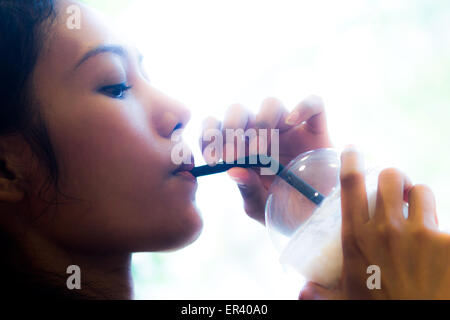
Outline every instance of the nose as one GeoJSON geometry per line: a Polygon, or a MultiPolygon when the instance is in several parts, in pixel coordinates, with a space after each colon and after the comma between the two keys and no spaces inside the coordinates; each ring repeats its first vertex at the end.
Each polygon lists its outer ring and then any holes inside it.
{"type": "Polygon", "coordinates": [[[164,138],[170,138],[175,130],[181,129],[185,127],[189,121],[191,117],[191,113],[189,109],[179,102],[165,95],[160,92],[158,92],[153,95],[153,105],[154,109],[152,111],[153,116],[152,116],[155,127],[159,135],[164,138]]]}

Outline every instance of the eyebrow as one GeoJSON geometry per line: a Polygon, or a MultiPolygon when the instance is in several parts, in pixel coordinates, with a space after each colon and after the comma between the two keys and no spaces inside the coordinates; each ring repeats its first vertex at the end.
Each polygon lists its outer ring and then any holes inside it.
{"type": "Polygon", "coordinates": [[[79,61],[76,65],[74,69],[76,69],[89,59],[100,54],[108,52],[118,55],[122,57],[127,58],[128,54],[126,49],[124,47],[116,45],[101,45],[91,50],[84,54],[84,55],[79,61]]]}

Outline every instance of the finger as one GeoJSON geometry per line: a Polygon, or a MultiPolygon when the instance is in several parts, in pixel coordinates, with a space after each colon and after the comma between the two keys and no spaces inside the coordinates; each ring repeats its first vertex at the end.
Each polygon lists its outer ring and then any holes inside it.
{"type": "Polygon", "coordinates": [[[236,182],[238,186],[244,202],[244,207],[247,214],[252,218],[264,224],[265,224],[265,205],[268,194],[268,192],[263,186],[257,173],[252,170],[243,168],[233,168],[228,171],[229,176],[236,182]]]}
{"type": "MultiPolygon", "coordinates": [[[[361,225],[368,221],[369,217],[367,196],[365,182],[363,157],[354,147],[349,146],[341,155],[341,169],[340,173],[341,191],[342,226],[342,238],[344,243],[346,239],[353,239],[355,231],[359,230],[361,225]]],[[[342,246],[346,246],[345,242],[342,246]]]]}
{"type": "Polygon", "coordinates": [[[288,127],[285,122],[279,120],[285,119],[289,113],[280,100],[273,98],[268,98],[263,101],[259,112],[256,116],[256,121],[255,126],[258,128],[278,128],[281,126],[288,127]]]}
{"type": "Polygon", "coordinates": [[[245,129],[249,119],[250,111],[240,104],[234,104],[227,108],[225,115],[223,123],[223,129],[236,129],[240,128],[245,129]]]}
{"type": "Polygon", "coordinates": [[[203,157],[208,165],[212,165],[218,162],[222,157],[222,153],[223,141],[221,129],[221,122],[213,117],[207,117],[202,123],[202,130],[199,142],[203,157]],[[216,141],[217,138],[220,141],[216,141]]]}
{"type": "Polygon", "coordinates": [[[298,105],[294,109],[288,116],[285,120],[285,124],[292,127],[299,125],[305,122],[308,129],[310,131],[317,134],[326,133],[327,127],[324,104],[322,99],[317,96],[311,95],[304,100],[298,105]]]}
{"type": "Polygon", "coordinates": [[[229,107],[226,112],[222,128],[222,132],[224,139],[224,148],[223,153],[225,162],[232,161],[238,158],[245,156],[245,137],[244,133],[252,117],[251,112],[245,108],[240,104],[234,104],[229,107]]]}
{"type": "Polygon", "coordinates": [[[408,194],[409,209],[408,214],[408,221],[415,223],[422,224],[432,229],[437,229],[438,227],[435,199],[434,195],[431,189],[424,185],[414,185],[410,190],[408,194]]]}
{"type": "Polygon", "coordinates": [[[255,122],[254,126],[256,130],[257,128],[256,136],[251,138],[249,142],[249,146],[250,154],[267,154],[268,150],[267,149],[271,142],[271,130],[276,129],[280,130],[280,124],[283,128],[287,127],[282,120],[287,116],[288,112],[284,106],[281,101],[275,98],[266,98],[263,102],[259,111],[255,118],[255,122]],[[262,131],[266,129],[266,132],[262,131]]]}
{"type": "Polygon", "coordinates": [[[403,173],[397,169],[393,168],[389,168],[382,171],[379,176],[378,181],[378,186],[375,212],[373,218],[374,219],[380,221],[386,221],[392,222],[396,221],[399,222],[404,221],[403,210],[405,190],[411,188],[412,184],[409,178],[403,173]]]}
{"type": "Polygon", "coordinates": [[[299,296],[299,300],[338,300],[343,299],[342,294],[336,289],[328,289],[317,284],[316,283],[308,282],[302,289],[299,296]]]}

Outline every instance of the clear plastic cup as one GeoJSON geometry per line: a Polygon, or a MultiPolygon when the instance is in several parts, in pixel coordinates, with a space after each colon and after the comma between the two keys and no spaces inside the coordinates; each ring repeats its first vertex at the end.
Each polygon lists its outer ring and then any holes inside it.
{"type": "MultiPolygon", "coordinates": [[[[340,155],[335,149],[318,149],[301,154],[289,163],[284,170],[289,170],[325,196],[319,207],[282,179],[277,176],[270,188],[265,212],[267,228],[272,241],[280,253],[280,261],[283,265],[294,269],[307,279],[327,287],[334,287],[338,282],[341,276],[343,259],[341,236],[341,213],[339,176],[340,166],[340,155]]],[[[380,168],[367,169],[365,174],[369,208],[369,214],[371,217],[375,209],[376,193],[380,168]]],[[[404,207],[404,215],[407,216],[407,203],[404,207]]]]}

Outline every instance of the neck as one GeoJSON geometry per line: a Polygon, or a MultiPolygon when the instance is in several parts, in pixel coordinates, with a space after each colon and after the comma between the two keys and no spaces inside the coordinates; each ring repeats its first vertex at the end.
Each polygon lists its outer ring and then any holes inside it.
{"type": "MultiPolygon", "coordinates": [[[[69,255],[71,259],[65,259],[65,264],[70,263],[79,267],[81,272],[81,293],[84,291],[91,296],[103,299],[117,299],[126,300],[133,299],[133,289],[131,271],[131,254],[118,254],[110,255],[88,254],[83,254],[71,252],[69,255]]],[[[65,271],[69,265],[64,265],[65,271]]],[[[71,276],[68,273],[66,277],[71,276]]]]}
{"type": "Polygon", "coordinates": [[[57,280],[53,281],[52,285],[56,285],[58,289],[79,292],[81,296],[91,297],[94,299],[133,299],[133,289],[131,271],[131,253],[111,254],[93,253],[89,253],[61,248],[31,229],[23,233],[19,237],[15,237],[16,241],[19,239],[19,249],[25,260],[25,266],[33,271],[42,272],[53,276],[57,280]],[[67,268],[72,265],[79,266],[80,274],[80,281],[81,289],[68,290],[67,286],[67,279],[72,276],[74,271],[67,273],[67,268]]]}
{"type": "MultiPolygon", "coordinates": [[[[79,290],[80,294],[101,299],[122,299],[126,300],[133,299],[133,289],[131,271],[131,253],[117,254],[107,254],[85,253],[66,250],[62,250],[53,246],[47,246],[47,250],[42,250],[43,246],[39,245],[39,257],[35,257],[34,260],[41,265],[36,267],[68,279],[75,272],[67,273],[67,268],[72,265],[78,266],[80,271],[80,281],[81,289],[72,289],[79,290]],[[46,252],[45,256],[41,252],[46,252]]],[[[66,287],[66,280],[61,284],[66,287]]]]}

